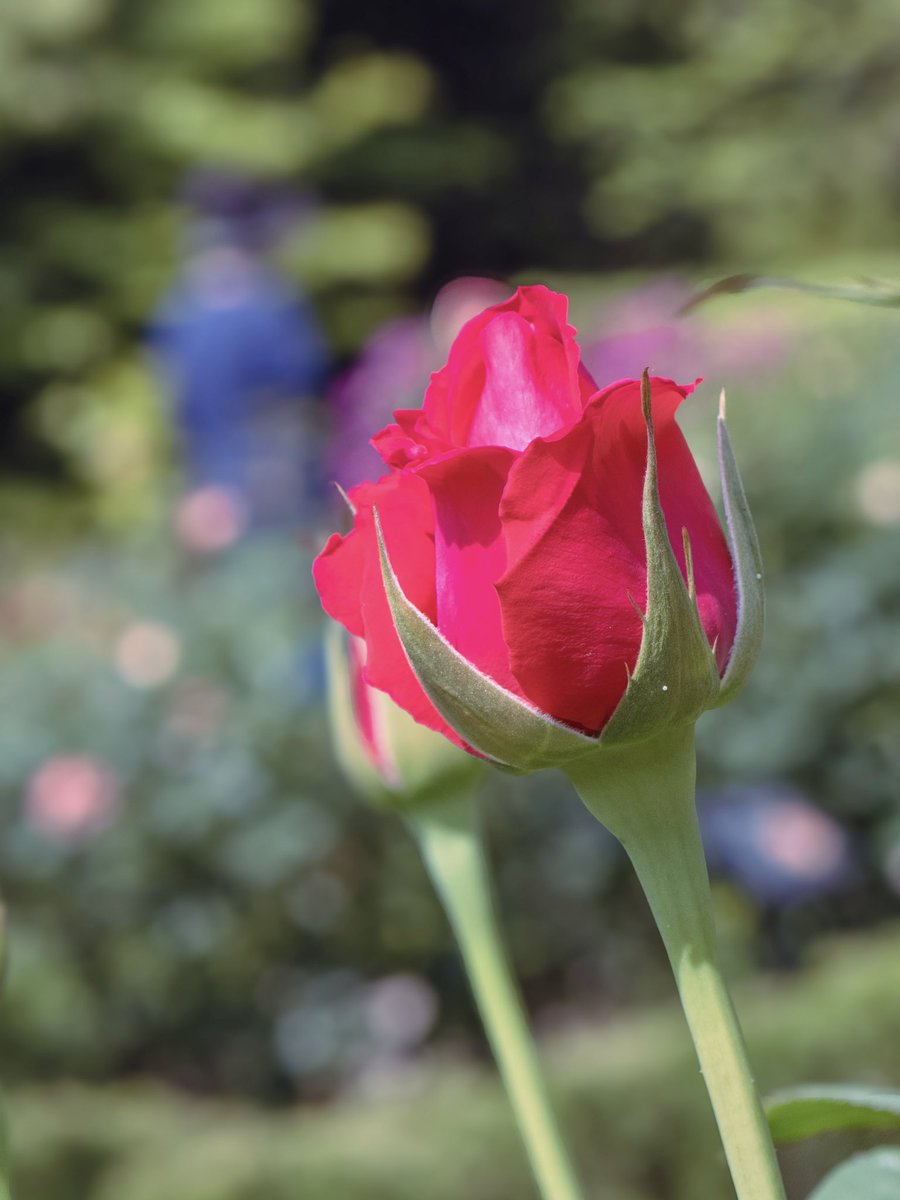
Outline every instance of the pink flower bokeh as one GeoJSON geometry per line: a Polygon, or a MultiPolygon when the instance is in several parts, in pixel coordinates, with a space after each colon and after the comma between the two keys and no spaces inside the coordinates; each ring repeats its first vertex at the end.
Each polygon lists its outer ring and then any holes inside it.
{"type": "Polygon", "coordinates": [[[111,824],[120,808],[122,798],[119,780],[112,768],[99,759],[87,754],[62,754],[48,758],[33,772],[26,786],[24,798],[24,811],[27,824],[53,842],[75,843],[90,840],[111,824]]]}

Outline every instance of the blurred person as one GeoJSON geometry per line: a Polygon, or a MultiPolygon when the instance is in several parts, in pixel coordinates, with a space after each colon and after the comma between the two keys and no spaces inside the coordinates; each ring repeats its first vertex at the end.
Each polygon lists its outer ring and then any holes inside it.
{"type": "Polygon", "coordinates": [[[183,459],[188,495],[176,516],[176,532],[190,531],[186,545],[203,552],[222,548],[248,528],[311,520],[322,494],[314,400],[325,384],[328,366],[327,346],[309,302],[272,269],[266,256],[290,222],[298,217],[298,207],[270,186],[227,172],[202,171],[189,178],[184,197],[188,211],[180,276],[161,303],[148,336],[169,395],[183,459]],[[196,524],[207,513],[216,527],[208,534],[196,524]]]}

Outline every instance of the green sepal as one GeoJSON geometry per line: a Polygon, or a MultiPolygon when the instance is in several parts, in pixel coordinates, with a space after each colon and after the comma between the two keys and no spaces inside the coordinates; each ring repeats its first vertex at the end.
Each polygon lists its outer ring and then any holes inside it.
{"type": "Polygon", "coordinates": [[[647,564],[647,610],[642,615],[644,630],[638,658],[623,697],[601,734],[601,745],[612,746],[645,740],[696,720],[702,712],[716,704],[720,683],[716,662],[701,624],[695,596],[689,542],[684,534],[689,580],[686,586],[672,549],[659,497],[657,462],[652,418],[650,374],[645,370],[642,377],[642,405],[647,431],[647,456],[643,492],[642,515],[647,564]]]}
{"type": "Polygon", "coordinates": [[[379,770],[360,734],[352,703],[351,678],[346,645],[348,634],[337,623],[329,623],[325,639],[328,712],[334,750],[340,767],[353,788],[365,799],[379,807],[405,812],[414,806],[431,801],[476,780],[486,767],[484,762],[455,745],[442,735],[418,723],[383,692],[373,688],[369,692],[375,735],[383,751],[384,761],[379,770]]]}
{"type": "Polygon", "coordinates": [[[900,1149],[887,1147],[855,1156],[834,1169],[811,1195],[809,1200],[900,1200],[900,1149]]]}
{"type": "Polygon", "coordinates": [[[559,765],[597,750],[598,741],[552,718],[487,677],[454,648],[404,594],[389,559],[377,510],[374,515],[384,585],[397,634],[412,668],[433,705],[466,742],[497,764],[524,771],[559,765]]]}
{"type": "Polygon", "coordinates": [[[725,417],[725,395],[723,390],[717,426],[718,455],[727,535],[733,564],[738,607],[737,628],[733,645],[720,688],[716,706],[729,702],[744,685],[758,658],[764,636],[765,608],[762,562],[758,540],[743,485],[730,442],[725,417]]]}

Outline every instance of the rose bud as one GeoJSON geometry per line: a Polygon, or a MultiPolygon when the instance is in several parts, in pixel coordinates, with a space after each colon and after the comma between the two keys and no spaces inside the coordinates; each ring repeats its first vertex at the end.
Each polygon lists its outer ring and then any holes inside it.
{"type": "MultiPolygon", "coordinates": [[[[533,286],[468,322],[451,347],[447,365],[433,376],[421,410],[403,411],[373,440],[392,472],[350,491],[354,529],[330,540],[313,567],[324,609],[366,645],[364,679],[420,722],[465,748],[516,770],[561,766],[587,806],[622,843],[636,869],[670,958],[740,1200],[785,1200],[777,1161],[718,961],[708,881],[695,808],[693,725],[703,711],[727,700],[740,688],[758,655],[763,623],[762,575],[757,543],[720,409],[719,452],[727,537],[674,416],[691,389],[659,378],[621,381],[600,389],[582,366],[564,297],[533,286]]],[[[476,846],[448,817],[445,825],[419,819],[425,861],[441,861],[434,878],[453,878],[458,902],[468,886],[454,870],[459,845],[476,846]]]]}
{"type": "Polygon", "coordinates": [[[434,375],[420,410],[405,410],[372,441],[392,471],[350,491],[355,523],[349,535],[333,535],[313,566],[323,607],[366,645],[365,679],[421,723],[500,764],[523,770],[570,763],[603,747],[636,743],[693,724],[701,712],[728,699],[742,685],[759,651],[763,610],[759,554],[721,412],[719,444],[727,539],[674,414],[693,387],[647,376],[599,388],[582,365],[565,298],[542,287],[527,287],[467,323],[451,348],[447,365],[434,375]]]}
{"type": "Polygon", "coordinates": [[[383,692],[372,688],[364,679],[366,643],[332,624],[327,633],[325,647],[329,720],[336,757],[347,779],[363,797],[382,807],[406,809],[416,803],[454,794],[474,782],[485,766],[484,760],[472,756],[414,719],[383,692]]]}

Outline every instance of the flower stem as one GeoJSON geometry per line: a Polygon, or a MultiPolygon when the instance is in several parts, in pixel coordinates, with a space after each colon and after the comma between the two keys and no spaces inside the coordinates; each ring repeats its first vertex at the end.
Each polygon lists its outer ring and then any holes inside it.
{"type": "Polygon", "coordinates": [[[696,816],[693,727],[687,727],[635,746],[609,750],[591,763],[581,761],[566,770],[587,806],[622,843],[634,865],[665,944],[718,1126],[738,1200],[784,1200],[785,1192],[768,1126],[755,1086],[738,1020],[722,975],[717,948],[707,870],[696,816]]]}
{"type": "Polygon", "coordinates": [[[497,923],[474,797],[471,792],[418,808],[408,814],[408,822],[417,841],[430,876],[445,909],[466,966],[471,986],[518,1124],[538,1187],[544,1200],[581,1200],[581,1193],[546,1092],[534,1046],[497,923]]]}

